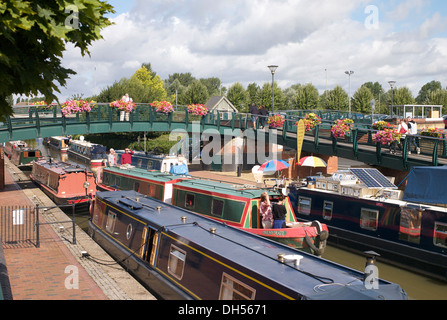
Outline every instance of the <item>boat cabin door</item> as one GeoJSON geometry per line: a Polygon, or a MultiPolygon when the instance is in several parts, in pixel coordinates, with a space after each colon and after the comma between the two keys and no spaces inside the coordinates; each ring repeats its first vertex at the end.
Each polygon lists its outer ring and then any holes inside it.
{"type": "Polygon", "coordinates": [[[163,200],[166,203],[171,204],[172,200],[173,192],[173,184],[167,183],[165,186],[165,188],[163,200]]]}
{"type": "Polygon", "coordinates": [[[409,207],[401,207],[400,230],[399,236],[399,240],[401,240],[417,244],[420,244],[421,232],[422,215],[425,210],[421,208],[409,207]]]}

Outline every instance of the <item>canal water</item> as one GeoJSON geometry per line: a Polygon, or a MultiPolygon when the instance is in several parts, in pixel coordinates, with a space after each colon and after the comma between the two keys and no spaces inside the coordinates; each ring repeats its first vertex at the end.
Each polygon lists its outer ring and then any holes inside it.
{"type": "MultiPolygon", "coordinates": [[[[410,299],[417,300],[447,300],[447,281],[441,281],[419,274],[379,261],[377,265],[379,269],[379,277],[386,280],[399,284],[407,293],[410,299]]],[[[363,255],[329,245],[324,253],[323,258],[359,271],[364,271],[366,259],[363,255]]],[[[56,160],[60,160],[77,164],[76,162],[71,159],[66,155],[61,155],[61,153],[54,150],[43,145],[41,139],[27,141],[28,144],[37,147],[41,150],[44,157],[50,156],[56,160]]],[[[76,221],[79,226],[85,230],[87,229],[89,216],[88,212],[76,212],[76,221]]],[[[341,167],[345,166],[349,167],[355,163],[348,162],[341,163],[341,167]]]]}

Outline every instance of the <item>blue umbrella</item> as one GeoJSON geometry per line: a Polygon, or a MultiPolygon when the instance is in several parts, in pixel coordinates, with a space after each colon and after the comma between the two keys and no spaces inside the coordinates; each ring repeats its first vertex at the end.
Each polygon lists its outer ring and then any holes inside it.
{"type": "Polygon", "coordinates": [[[270,160],[262,165],[259,169],[259,171],[277,171],[289,168],[290,167],[289,163],[283,160],[270,160]]]}

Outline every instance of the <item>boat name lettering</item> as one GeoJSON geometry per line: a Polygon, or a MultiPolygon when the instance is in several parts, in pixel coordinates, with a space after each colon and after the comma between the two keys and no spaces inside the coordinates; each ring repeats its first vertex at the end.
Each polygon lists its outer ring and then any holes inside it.
{"type": "Polygon", "coordinates": [[[287,232],[285,231],[264,231],[263,230],[262,235],[271,236],[286,236],[287,234],[287,232]]]}

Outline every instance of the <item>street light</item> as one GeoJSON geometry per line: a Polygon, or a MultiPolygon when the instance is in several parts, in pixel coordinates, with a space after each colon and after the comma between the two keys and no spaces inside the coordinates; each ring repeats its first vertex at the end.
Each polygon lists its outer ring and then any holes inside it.
{"type": "Polygon", "coordinates": [[[279,66],[272,65],[267,67],[270,69],[270,70],[272,74],[272,113],[274,113],[274,76],[276,71],[278,67],[279,66]]]}
{"type": "Polygon", "coordinates": [[[394,91],[394,87],[396,83],[396,81],[390,81],[388,82],[391,88],[391,99],[392,97],[391,106],[391,110],[390,114],[392,119],[394,116],[394,104],[393,106],[394,102],[393,103],[394,96],[393,98],[394,91]]]}
{"type": "Polygon", "coordinates": [[[351,117],[351,75],[354,74],[354,71],[346,71],[345,74],[347,74],[349,77],[349,117],[351,117]]]}

